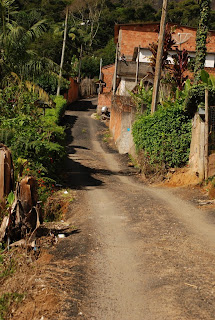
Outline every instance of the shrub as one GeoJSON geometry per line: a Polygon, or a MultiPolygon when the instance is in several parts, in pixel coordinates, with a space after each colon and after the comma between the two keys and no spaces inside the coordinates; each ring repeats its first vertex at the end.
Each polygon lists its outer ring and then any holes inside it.
{"type": "Polygon", "coordinates": [[[185,165],[189,158],[189,150],[191,139],[191,120],[188,114],[184,111],[182,106],[179,103],[175,102],[175,104],[167,107],[162,107],[152,115],[141,115],[134,124],[132,130],[134,141],[137,151],[143,150],[146,157],[150,164],[162,165],[163,164],[167,167],[179,167],[185,165]]]}
{"type": "Polygon", "coordinates": [[[5,293],[0,296],[0,318],[1,320],[8,319],[11,307],[16,305],[17,306],[21,303],[24,298],[25,295],[24,294],[14,293],[5,293]]]}
{"type": "MultiPolygon", "coordinates": [[[[36,83],[48,93],[48,94],[55,95],[57,90],[58,82],[58,77],[54,74],[43,74],[45,75],[41,75],[36,79],[36,83]]],[[[61,92],[68,90],[70,82],[63,77],[61,79],[61,92]]]]}
{"type": "MultiPolygon", "coordinates": [[[[198,106],[202,103],[205,103],[205,85],[204,83],[200,83],[200,84],[193,85],[192,87],[189,91],[185,101],[185,108],[190,115],[193,116],[197,110],[198,106]]],[[[209,105],[214,105],[215,103],[215,87],[209,86],[208,85],[209,95],[209,105]]]]}
{"type": "Polygon", "coordinates": [[[50,181],[46,183],[46,188],[40,192],[41,198],[45,198],[42,193],[43,191],[49,195],[52,190],[50,186],[55,182],[52,180],[57,178],[61,163],[65,155],[64,141],[65,137],[64,128],[59,125],[66,108],[66,100],[61,96],[54,98],[57,107],[51,109],[47,109],[44,117],[43,110],[33,103],[38,99],[38,97],[22,88],[15,86],[10,86],[0,91],[0,130],[1,142],[5,144],[11,149],[16,170],[15,176],[18,177],[18,173],[22,172],[25,175],[31,174],[37,178],[42,178],[50,181]],[[20,171],[20,162],[26,163],[24,168],[20,171]]]}

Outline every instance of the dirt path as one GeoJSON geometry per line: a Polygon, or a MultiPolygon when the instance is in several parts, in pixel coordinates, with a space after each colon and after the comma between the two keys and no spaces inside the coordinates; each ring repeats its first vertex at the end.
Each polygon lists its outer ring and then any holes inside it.
{"type": "Polygon", "coordinates": [[[131,320],[198,320],[202,319],[209,320],[215,319],[215,230],[213,208],[206,210],[200,210],[193,204],[178,197],[176,190],[148,187],[139,183],[128,175],[128,170],[120,160],[120,156],[102,148],[97,133],[105,129],[100,123],[90,117],[93,107],[89,101],[77,104],[77,110],[67,111],[67,120],[71,126],[71,138],[68,151],[68,169],[67,184],[76,189],[78,199],[68,218],[68,222],[78,227],[79,233],[63,240],[54,253],[56,259],[63,259],[67,267],[67,277],[65,281],[63,290],[66,298],[64,305],[64,319],[131,320]],[[69,261],[74,265],[69,269],[69,261]]]}

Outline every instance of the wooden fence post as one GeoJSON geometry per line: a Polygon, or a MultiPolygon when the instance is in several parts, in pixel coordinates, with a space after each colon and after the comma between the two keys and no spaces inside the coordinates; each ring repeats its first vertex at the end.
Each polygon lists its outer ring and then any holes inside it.
{"type": "Polygon", "coordinates": [[[205,89],[205,132],[204,155],[204,170],[205,180],[209,179],[208,178],[208,144],[209,126],[209,113],[208,96],[208,89],[205,89]]]}
{"type": "Polygon", "coordinates": [[[115,63],[115,67],[113,81],[113,95],[115,95],[116,89],[117,76],[118,60],[118,54],[119,46],[118,42],[116,48],[115,63]]]}
{"type": "Polygon", "coordinates": [[[136,63],[136,72],[135,83],[137,86],[138,82],[139,68],[140,53],[140,44],[138,47],[138,51],[136,63]]]}

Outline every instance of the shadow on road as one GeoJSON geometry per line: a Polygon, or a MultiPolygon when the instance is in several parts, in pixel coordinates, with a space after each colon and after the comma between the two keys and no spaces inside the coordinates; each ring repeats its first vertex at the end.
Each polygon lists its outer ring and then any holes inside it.
{"type": "MultiPolygon", "coordinates": [[[[89,111],[95,109],[95,105],[91,101],[87,100],[82,100],[74,103],[69,106],[67,110],[74,111],[74,114],[66,114],[64,118],[64,124],[66,127],[67,153],[67,158],[64,165],[65,170],[64,183],[66,187],[78,189],[82,189],[89,186],[94,187],[102,186],[105,182],[101,180],[101,177],[106,176],[128,176],[136,174],[136,170],[135,173],[128,169],[124,170],[116,171],[111,171],[106,169],[100,168],[95,167],[85,166],[79,162],[82,158],[87,156],[87,153],[82,154],[81,151],[91,151],[91,156],[93,152],[90,148],[91,143],[90,138],[90,134],[86,133],[83,138],[83,127],[87,127],[86,121],[87,117],[82,117],[81,113],[84,111],[89,111]],[[77,152],[77,160],[72,158],[77,152]],[[75,144],[73,144],[74,140],[73,134],[75,137],[75,144]],[[79,111],[81,111],[79,118],[79,111]],[[99,175],[99,179],[97,178],[99,175]]],[[[96,125],[100,126],[101,124],[97,122],[96,125]]]]}
{"type": "Polygon", "coordinates": [[[86,112],[95,109],[97,104],[97,99],[93,98],[94,99],[85,99],[74,102],[70,104],[67,108],[67,110],[74,111],[79,111],[86,112]]]}
{"type": "MultiPolygon", "coordinates": [[[[100,186],[104,183],[102,181],[92,176],[95,172],[95,170],[89,167],[83,165],[79,162],[72,159],[68,156],[76,154],[77,150],[90,150],[89,148],[80,144],[76,143],[76,146],[72,144],[74,140],[73,133],[73,129],[79,117],[80,116],[74,115],[70,115],[66,114],[64,117],[64,124],[66,128],[65,131],[66,135],[67,153],[67,158],[64,164],[65,171],[63,184],[67,187],[72,188],[78,189],[82,189],[88,186],[100,186]]],[[[96,106],[91,100],[87,99],[85,100],[81,100],[73,103],[68,106],[66,110],[73,111],[88,112],[94,109],[95,111],[96,106]]],[[[87,136],[86,139],[90,139],[87,136]]]]}

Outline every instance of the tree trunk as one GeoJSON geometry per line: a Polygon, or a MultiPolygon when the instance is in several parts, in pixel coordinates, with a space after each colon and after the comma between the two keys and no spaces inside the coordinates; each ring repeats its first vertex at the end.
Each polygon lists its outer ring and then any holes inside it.
{"type": "Polygon", "coordinates": [[[64,60],[65,51],[66,41],[67,31],[68,23],[68,19],[69,9],[67,6],[66,13],[65,21],[64,36],[62,50],[61,60],[59,76],[57,91],[57,96],[61,95],[60,94],[61,83],[62,73],[63,66],[64,60]]]}
{"type": "Polygon", "coordinates": [[[163,0],[162,15],[161,17],[160,28],[158,43],[158,48],[156,60],[155,73],[153,89],[153,94],[152,98],[151,111],[152,115],[155,112],[157,104],[159,91],[160,80],[162,63],[163,48],[164,44],[165,34],[166,18],[167,14],[167,8],[168,0],[163,0]]]}

